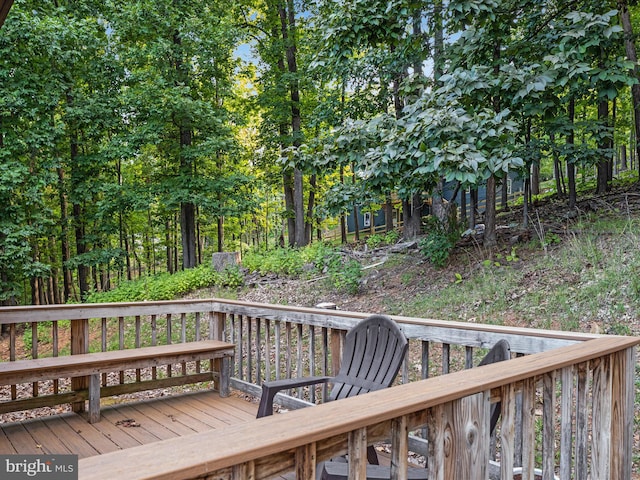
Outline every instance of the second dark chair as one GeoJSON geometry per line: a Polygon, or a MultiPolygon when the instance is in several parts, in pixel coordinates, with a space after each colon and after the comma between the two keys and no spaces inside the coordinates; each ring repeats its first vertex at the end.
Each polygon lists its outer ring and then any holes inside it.
{"type": "MultiPolygon", "coordinates": [[[[320,466],[320,480],[347,480],[349,469],[348,463],[343,461],[329,461],[320,466]]],[[[477,366],[486,365],[510,359],[511,355],[509,343],[505,340],[499,340],[489,351],[477,366]]],[[[390,478],[390,466],[381,466],[377,464],[367,466],[367,480],[384,480],[390,478]]],[[[490,434],[494,433],[501,411],[501,403],[497,402],[491,407],[490,424],[490,434]]],[[[415,479],[420,480],[429,478],[426,468],[412,467],[408,471],[408,476],[407,480],[415,479]]],[[[490,478],[495,477],[490,474],[490,478]]]]}

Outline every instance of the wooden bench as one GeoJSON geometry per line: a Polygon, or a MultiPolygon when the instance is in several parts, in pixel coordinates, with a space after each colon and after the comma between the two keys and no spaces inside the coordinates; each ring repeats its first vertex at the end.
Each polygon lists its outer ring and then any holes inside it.
{"type": "MultiPolygon", "coordinates": [[[[70,403],[88,399],[88,421],[94,423],[100,421],[100,398],[130,391],[141,391],[168,385],[192,383],[199,381],[218,380],[218,388],[221,396],[229,396],[229,377],[230,359],[234,353],[234,344],[213,340],[199,341],[121,350],[22,360],[0,363],[0,385],[13,385],[62,378],[89,377],[88,390],[84,392],[73,392],[69,395],[59,397],[64,398],[70,403]],[[175,381],[149,380],[129,384],[132,388],[118,390],[111,387],[101,387],[100,376],[106,373],[135,369],[214,359],[219,359],[217,376],[213,370],[195,375],[183,375],[180,383],[175,381]]],[[[22,401],[22,406],[28,406],[29,402],[22,401]]],[[[18,406],[21,400],[13,400],[18,406]]],[[[54,403],[67,403],[64,401],[55,401],[54,403]]],[[[21,409],[15,406],[12,410],[21,409]]]]}

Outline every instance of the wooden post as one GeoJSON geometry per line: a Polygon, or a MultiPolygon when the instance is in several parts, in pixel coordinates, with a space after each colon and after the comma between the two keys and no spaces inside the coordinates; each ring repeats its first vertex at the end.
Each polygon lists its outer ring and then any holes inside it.
{"type": "Polygon", "coordinates": [[[331,371],[330,376],[336,376],[340,368],[341,363],[342,347],[342,339],[345,334],[339,330],[331,329],[331,338],[330,342],[331,346],[331,371]]]}
{"type": "Polygon", "coordinates": [[[634,411],[634,388],[635,348],[630,348],[612,355],[612,375],[613,379],[612,390],[612,420],[611,431],[612,451],[611,478],[618,479],[624,479],[631,478],[634,411]]]}
{"type": "Polygon", "coordinates": [[[88,419],[89,423],[96,423],[100,421],[100,374],[94,374],[89,377],[89,415],[88,419]]]}
{"type": "MultiPolygon", "coordinates": [[[[543,437],[542,460],[543,480],[554,480],[555,453],[556,403],[555,391],[556,383],[556,376],[555,372],[550,372],[542,375],[543,391],[543,437]]],[[[594,477],[597,478],[605,478],[603,477],[594,477]]]]}
{"type": "Polygon", "coordinates": [[[592,452],[591,456],[592,478],[613,478],[611,470],[611,441],[612,410],[611,366],[609,357],[602,357],[594,360],[592,392],[593,401],[592,410],[592,452]]]}
{"type": "MultiPolygon", "coordinates": [[[[81,354],[88,353],[89,339],[89,320],[87,319],[71,320],[71,354],[81,354]]],[[[85,390],[89,388],[89,378],[85,376],[86,377],[75,377],[71,379],[71,387],[73,391],[85,390]]],[[[72,411],[77,413],[84,412],[86,409],[84,401],[72,402],[72,411]]]]}
{"type": "MultiPolygon", "coordinates": [[[[215,359],[212,363],[212,370],[218,372],[218,383],[216,386],[221,397],[227,397],[229,394],[229,389],[230,363],[228,357],[215,359]]],[[[222,312],[210,312],[210,326],[209,339],[218,340],[222,341],[224,338],[224,326],[225,314],[222,312]]]]}
{"type": "Polygon", "coordinates": [[[500,431],[501,433],[501,450],[500,454],[501,472],[501,478],[509,479],[513,477],[513,473],[515,450],[516,412],[516,400],[517,394],[512,383],[501,388],[501,414],[502,418],[500,431]]]}
{"type": "Polygon", "coordinates": [[[408,468],[407,462],[409,450],[408,443],[409,428],[406,415],[392,420],[392,431],[391,436],[392,440],[391,465],[391,480],[399,480],[407,478],[408,468]]]}
{"type": "Polygon", "coordinates": [[[297,448],[295,451],[296,479],[303,480],[312,479],[316,478],[316,443],[311,443],[297,448]]]}
{"type": "Polygon", "coordinates": [[[349,479],[360,480],[366,480],[367,452],[367,432],[366,427],[349,432],[348,437],[349,470],[349,479]]]}

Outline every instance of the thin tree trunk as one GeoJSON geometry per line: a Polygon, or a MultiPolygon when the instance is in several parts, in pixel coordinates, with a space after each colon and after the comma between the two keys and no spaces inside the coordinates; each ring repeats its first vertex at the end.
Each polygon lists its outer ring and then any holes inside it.
{"type": "MultiPolygon", "coordinates": [[[[171,274],[175,273],[175,269],[173,261],[173,251],[172,246],[173,246],[171,217],[167,217],[165,221],[165,242],[166,262],[167,272],[171,274]]],[[[130,263],[128,259],[128,270],[130,270],[130,263]]],[[[129,255],[126,257],[129,258],[129,255]]]]}
{"type": "Polygon", "coordinates": [[[317,178],[315,174],[312,174],[309,180],[309,191],[307,209],[306,218],[309,219],[306,223],[305,231],[306,230],[305,236],[306,235],[305,243],[309,244],[312,240],[314,220],[315,195],[317,183],[317,178]]]}
{"type": "Polygon", "coordinates": [[[505,175],[502,179],[501,184],[501,210],[506,211],[508,208],[508,176],[506,173],[505,175]]]}
{"type": "MultiPolygon", "coordinates": [[[[575,164],[573,156],[571,158],[567,158],[567,175],[569,194],[569,208],[571,209],[575,208],[577,200],[576,182],[575,173],[575,164]]],[[[575,98],[572,96],[569,101],[567,113],[570,125],[570,130],[567,136],[567,144],[573,147],[575,142],[575,136],[573,127],[575,114],[575,98]]]]}
{"type": "MultiPolygon", "coordinates": [[[[291,125],[294,147],[300,147],[302,134],[301,125],[300,98],[299,85],[297,76],[296,26],[294,5],[293,0],[287,0],[286,6],[283,2],[278,4],[278,9],[280,18],[282,38],[285,46],[285,55],[288,73],[290,77],[289,85],[291,112],[291,125]]],[[[293,174],[293,209],[295,218],[294,235],[294,245],[299,247],[306,245],[303,184],[303,174],[299,167],[295,167],[293,174]]]]}
{"type": "Polygon", "coordinates": [[[70,300],[73,280],[71,271],[67,266],[70,256],[69,234],[68,229],[69,220],[68,215],[68,205],[65,190],[64,171],[62,167],[57,167],[58,179],[58,192],[60,208],[60,238],[63,281],[63,293],[62,304],[70,300]]]}
{"type": "MultiPolygon", "coordinates": [[[[640,69],[638,66],[638,60],[635,42],[635,37],[628,7],[627,0],[618,2],[618,8],[620,15],[621,22],[624,33],[625,48],[627,57],[634,65],[632,72],[633,76],[640,82],[640,69]]],[[[631,88],[632,101],[635,138],[640,140],[640,83],[635,83],[631,88]]],[[[640,158],[640,142],[635,141],[635,150],[636,158],[640,158]]]]}
{"type": "MultiPolygon", "coordinates": [[[[609,178],[609,170],[610,162],[606,156],[597,163],[597,186],[596,193],[601,194],[609,191],[610,187],[608,180],[609,178]]],[[[598,118],[602,126],[606,126],[608,122],[609,111],[608,110],[608,101],[605,99],[598,103],[598,118]]],[[[598,147],[602,153],[608,148],[609,144],[608,139],[603,139],[599,141],[598,147]]]]}
{"type": "Polygon", "coordinates": [[[388,232],[392,231],[394,228],[393,218],[394,214],[394,210],[392,200],[392,195],[388,194],[385,200],[385,231],[388,232]]]}
{"type": "Polygon", "coordinates": [[[470,204],[469,225],[468,223],[469,229],[474,229],[477,223],[478,207],[478,192],[477,188],[472,188],[470,191],[470,204]]]}
{"type": "Polygon", "coordinates": [[[283,184],[285,204],[285,213],[287,222],[288,244],[292,248],[295,244],[295,228],[296,222],[294,210],[295,206],[294,199],[294,182],[292,173],[289,171],[285,171],[283,175],[283,184]]]}
{"type": "Polygon", "coordinates": [[[422,197],[421,194],[416,194],[409,200],[404,200],[403,202],[404,222],[403,235],[405,239],[414,239],[420,234],[421,230],[422,197]]]}
{"type": "Polygon", "coordinates": [[[493,247],[497,245],[496,228],[496,178],[493,174],[487,179],[486,190],[486,204],[485,215],[484,246],[489,247],[493,247]]]}

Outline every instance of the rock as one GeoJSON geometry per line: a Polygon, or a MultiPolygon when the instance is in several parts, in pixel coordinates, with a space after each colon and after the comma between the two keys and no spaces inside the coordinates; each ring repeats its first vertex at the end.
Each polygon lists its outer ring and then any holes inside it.
{"type": "Polygon", "coordinates": [[[234,266],[239,265],[240,261],[240,252],[217,252],[212,254],[212,266],[216,271],[221,272],[229,266],[234,266]]]}

